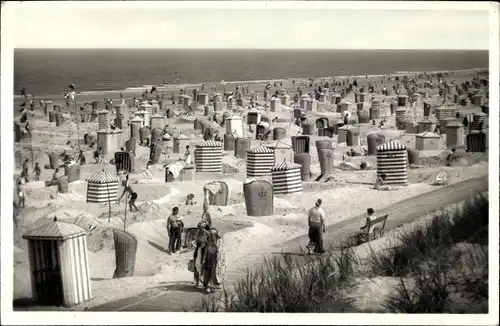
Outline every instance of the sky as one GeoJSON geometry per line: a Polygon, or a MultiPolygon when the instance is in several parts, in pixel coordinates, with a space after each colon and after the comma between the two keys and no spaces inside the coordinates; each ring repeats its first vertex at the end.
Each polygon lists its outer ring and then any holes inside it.
{"type": "Polygon", "coordinates": [[[306,48],[345,49],[488,49],[488,33],[489,23],[487,10],[449,10],[451,2],[446,3],[448,10],[397,10],[398,6],[381,7],[380,5],[367,10],[359,7],[343,6],[352,10],[309,6],[298,8],[294,3],[273,7],[266,5],[246,6],[254,9],[244,9],[234,5],[224,9],[219,4],[211,5],[182,7],[183,1],[176,8],[163,4],[158,7],[136,5],[132,7],[118,3],[90,7],[84,4],[76,7],[74,2],[55,2],[49,7],[30,2],[24,2],[12,7],[15,26],[12,32],[14,47],[19,48],[267,48],[271,49],[306,48]]]}

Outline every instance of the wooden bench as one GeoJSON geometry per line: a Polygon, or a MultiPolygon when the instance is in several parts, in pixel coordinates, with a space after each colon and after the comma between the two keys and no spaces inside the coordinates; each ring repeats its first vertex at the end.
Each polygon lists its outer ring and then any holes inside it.
{"type": "Polygon", "coordinates": [[[387,215],[380,216],[368,222],[365,228],[360,232],[350,237],[349,238],[349,244],[351,247],[356,246],[368,241],[373,240],[382,236],[383,236],[387,219],[389,214],[385,214],[387,215]],[[370,235],[369,231],[372,226],[374,226],[372,233],[370,235]]]}

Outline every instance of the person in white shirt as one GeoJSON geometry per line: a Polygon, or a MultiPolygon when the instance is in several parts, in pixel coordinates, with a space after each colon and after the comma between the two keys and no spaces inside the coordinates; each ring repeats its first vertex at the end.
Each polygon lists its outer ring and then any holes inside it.
{"type": "MultiPolygon", "coordinates": [[[[374,216],[374,212],[373,208],[368,208],[367,211],[367,217],[364,224],[364,225],[359,229],[365,231],[368,226],[369,222],[377,218],[374,216]]],[[[368,234],[372,234],[374,229],[375,225],[371,225],[369,231],[368,229],[368,234]]]]}
{"type": "Polygon", "coordinates": [[[25,208],[25,199],[24,184],[21,178],[19,178],[19,179],[17,182],[16,188],[18,196],[18,200],[19,199],[17,208],[25,208]]]}
{"type": "Polygon", "coordinates": [[[314,207],[310,209],[308,216],[309,234],[310,243],[307,246],[308,253],[310,254],[312,249],[314,248],[314,253],[321,254],[325,252],[323,245],[323,233],[325,232],[324,213],[323,209],[321,208],[322,200],[318,199],[316,202],[314,207]]]}
{"type": "Polygon", "coordinates": [[[185,164],[192,164],[192,159],[190,151],[190,148],[188,144],[186,147],[186,148],[185,152],[184,157],[185,164]]]}
{"type": "Polygon", "coordinates": [[[353,237],[355,240],[355,245],[359,245],[362,244],[364,239],[367,234],[370,235],[374,232],[375,225],[370,225],[370,227],[367,231],[367,228],[369,224],[372,220],[376,219],[373,208],[368,208],[367,211],[367,216],[365,220],[364,221],[363,226],[359,229],[362,231],[358,231],[353,237]]]}

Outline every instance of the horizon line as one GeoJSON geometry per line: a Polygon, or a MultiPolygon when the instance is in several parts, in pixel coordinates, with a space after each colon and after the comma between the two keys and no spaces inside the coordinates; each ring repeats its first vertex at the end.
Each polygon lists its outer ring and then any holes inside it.
{"type": "Polygon", "coordinates": [[[237,50],[265,50],[269,51],[274,50],[279,50],[284,51],[289,50],[298,51],[296,50],[309,51],[314,51],[351,50],[372,51],[376,50],[387,51],[402,51],[406,50],[413,51],[489,51],[489,49],[466,49],[458,48],[454,49],[432,48],[361,48],[155,48],[151,47],[137,48],[128,48],[116,47],[112,48],[90,47],[71,47],[67,48],[59,47],[48,48],[28,47],[17,47],[12,50],[230,50],[228,51],[237,50]]]}

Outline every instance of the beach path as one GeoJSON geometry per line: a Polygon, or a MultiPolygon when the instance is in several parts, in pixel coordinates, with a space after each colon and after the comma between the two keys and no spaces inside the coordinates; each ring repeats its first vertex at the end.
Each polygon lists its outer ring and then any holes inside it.
{"type": "MultiPolygon", "coordinates": [[[[471,179],[448,186],[438,188],[431,192],[401,201],[376,212],[377,215],[388,214],[389,218],[386,225],[386,230],[393,229],[446,206],[465,200],[478,193],[488,191],[488,176],[471,179]]],[[[203,295],[200,291],[193,288],[189,280],[183,283],[172,283],[166,282],[157,288],[149,290],[139,295],[107,303],[91,308],[86,311],[143,311],[172,312],[193,311],[200,308],[203,295]]],[[[234,266],[228,266],[228,282],[232,283],[244,277],[248,268],[260,267],[264,260],[279,255],[284,252],[297,254],[301,254],[300,246],[304,247],[308,240],[307,234],[258,252],[253,252],[240,258],[234,266]]],[[[328,226],[324,235],[325,248],[329,248],[329,244],[337,245],[350,234],[356,232],[362,224],[365,216],[361,215],[328,226]]]]}

